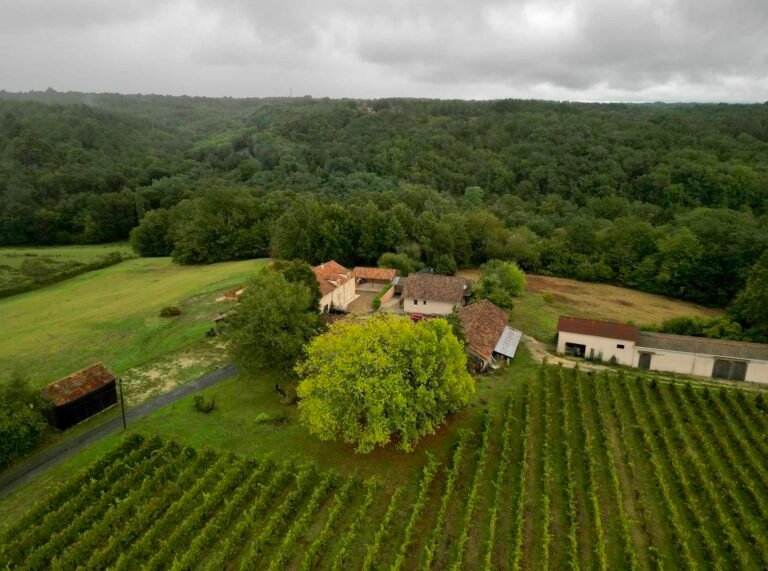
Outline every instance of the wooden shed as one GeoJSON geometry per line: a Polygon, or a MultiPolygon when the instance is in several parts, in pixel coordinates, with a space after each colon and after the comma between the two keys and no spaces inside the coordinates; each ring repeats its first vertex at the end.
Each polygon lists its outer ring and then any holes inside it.
{"type": "Polygon", "coordinates": [[[116,377],[101,363],[96,363],[49,385],[43,389],[43,395],[53,404],[49,413],[49,423],[56,428],[64,430],[108,408],[117,403],[116,377]]]}

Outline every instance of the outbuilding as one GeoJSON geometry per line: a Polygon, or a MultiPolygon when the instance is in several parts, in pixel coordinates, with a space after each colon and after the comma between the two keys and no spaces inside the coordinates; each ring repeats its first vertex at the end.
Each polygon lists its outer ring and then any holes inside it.
{"type": "Polygon", "coordinates": [[[43,395],[51,402],[52,407],[49,413],[49,423],[56,428],[64,430],[116,404],[117,400],[116,377],[101,363],[96,363],[47,386],[43,390],[43,395]]]}
{"type": "Polygon", "coordinates": [[[481,300],[459,309],[458,313],[463,325],[467,348],[473,360],[473,370],[484,371],[490,367],[495,369],[501,360],[509,361],[515,356],[522,334],[519,330],[512,329],[508,325],[508,313],[489,301],[481,300]]]}
{"type": "Polygon", "coordinates": [[[768,345],[762,344],[640,331],[634,325],[572,317],[561,316],[558,323],[557,351],[562,354],[615,363],[642,369],[721,379],[768,383],[768,345]]]}
{"type": "Polygon", "coordinates": [[[378,292],[388,285],[391,285],[397,274],[397,270],[388,268],[366,267],[355,267],[353,273],[356,283],[356,291],[367,291],[378,292]]]}
{"type": "Polygon", "coordinates": [[[447,315],[466,304],[471,294],[471,281],[464,278],[423,273],[409,275],[402,294],[404,312],[409,314],[416,313],[427,315],[447,315]]]}

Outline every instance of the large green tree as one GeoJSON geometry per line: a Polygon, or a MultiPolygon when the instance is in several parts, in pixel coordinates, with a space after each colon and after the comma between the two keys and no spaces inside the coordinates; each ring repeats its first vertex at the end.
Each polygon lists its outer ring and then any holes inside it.
{"type": "Polygon", "coordinates": [[[296,367],[302,379],[298,387],[300,420],[321,440],[338,440],[354,445],[356,452],[367,453],[394,440],[400,450],[410,451],[422,436],[434,433],[448,415],[465,406],[474,392],[473,380],[466,370],[466,356],[450,325],[443,318],[412,324],[407,318],[391,315],[381,315],[365,321],[344,320],[333,324],[328,332],[313,339],[308,346],[306,359],[296,367]]]}
{"type": "Polygon", "coordinates": [[[474,289],[474,296],[478,299],[486,299],[500,307],[511,310],[514,304],[514,298],[524,293],[526,283],[525,274],[516,263],[497,260],[492,260],[481,266],[481,277],[474,289]]]}
{"type": "Polygon", "coordinates": [[[749,274],[745,288],[736,298],[731,312],[747,329],[747,334],[755,340],[764,342],[768,341],[768,250],[759,259],[754,265],[749,274]]]}
{"type": "Polygon", "coordinates": [[[299,283],[305,285],[311,294],[314,307],[318,307],[321,297],[322,297],[317,279],[311,266],[306,262],[299,260],[276,260],[270,265],[271,269],[281,274],[289,283],[299,283]]]}
{"type": "Polygon", "coordinates": [[[149,212],[143,217],[139,224],[130,233],[130,243],[135,252],[141,256],[147,257],[164,256],[171,255],[172,246],[169,235],[169,215],[167,210],[163,209],[157,209],[149,212]]]}
{"type": "Polygon", "coordinates": [[[229,321],[228,332],[230,337],[229,350],[234,361],[249,374],[258,375],[264,368],[273,371],[277,376],[276,391],[281,392],[278,380],[292,377],[294,365],[301,355],[305,344],[320,331],[322,324],[313,295],[305,284],[287,281],[279,272],[264,270],[248,281],[238,305],[229,321]]]}

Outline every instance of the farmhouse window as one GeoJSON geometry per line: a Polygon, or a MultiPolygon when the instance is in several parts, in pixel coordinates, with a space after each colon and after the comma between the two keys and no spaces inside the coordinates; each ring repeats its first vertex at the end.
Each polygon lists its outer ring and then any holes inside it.
{"type": "Polygon", "coordinates": [[[417,305],[418,304],[418,300],[414,299],[413,302],[414,305],[417,305]]]}
{"type": "Polygon", "coordinates": [[[617,349],[624,349],[625,347],[625,345],[623,344],[617,344],[617,349]]]}
{"type": "Polygon", "coordinates": [[[426,305],[427,304],[427,300],[423,300],[423,305],[426,305]]]}

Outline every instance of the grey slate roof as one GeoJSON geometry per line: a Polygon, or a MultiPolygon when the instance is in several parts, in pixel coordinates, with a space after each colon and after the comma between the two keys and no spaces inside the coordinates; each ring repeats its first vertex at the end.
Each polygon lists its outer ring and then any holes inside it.
{"type": "Polygon", "coordinates": [[[506,326],[494,349],[495,352],[510,358],[514,358],[522,335],[521,331],[506,326]]]}
{"type": "Polygon", "coordinates": [[[637,349],[656,349],[718,356],[749,360],[761,360],[768,361],[768,345],[762,344],[714,339],[673,335],[640,331],[636,344],[637,349]]]}

